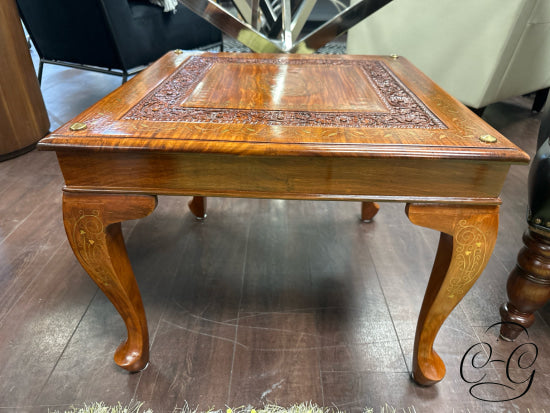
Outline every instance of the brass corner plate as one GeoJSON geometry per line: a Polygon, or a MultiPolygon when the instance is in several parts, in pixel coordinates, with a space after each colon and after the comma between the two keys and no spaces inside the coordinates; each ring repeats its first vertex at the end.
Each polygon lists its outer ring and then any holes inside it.
{"type": "Polygon", "coordinates": [[[75,123],[74,123],[68,128],[72,131],[79,131],[84,130],[88,127],[87,126],[85,123],[77,122],[75,123]]]}
{"type": "Polygon", "coordinates": [[[483,135],[479,137],[479,139],[480,141],[486,143],[493,143],[497,142],[497,138],[491,135],[483,135]]]}

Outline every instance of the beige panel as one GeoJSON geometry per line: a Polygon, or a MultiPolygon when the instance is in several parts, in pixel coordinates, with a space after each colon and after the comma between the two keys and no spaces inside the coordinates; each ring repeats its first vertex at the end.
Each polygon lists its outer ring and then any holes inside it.
{"type": "MultiPolygon", "coordinates": [[[[547,11],[549,6],[540,4],[550,2],[533,0],[463,0],[459,2],[451,0],[395,0],[387,6],[357,25],[348,35],[348,52],[354,54],[386,54],[397,53],[409,59],[448,92],[469,106],[478,107],[507,97],[500,92],[502,78],[512,74],[510,64],[517,54],[515,50],[525,36],[526,27],[536,10],[547,11]]],[[[531,84],[538,83],[531,78],[531,84]]]]}

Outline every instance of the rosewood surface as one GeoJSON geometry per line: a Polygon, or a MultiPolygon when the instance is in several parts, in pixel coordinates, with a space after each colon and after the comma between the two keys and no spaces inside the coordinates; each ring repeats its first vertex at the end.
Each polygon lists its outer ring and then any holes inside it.
{"type": "MultiPolygon", "coordinates": [[[[428,385],[443,379],[445,366],[433,349],[433,342],[443,322],[481,274],[493,250],[498,226],[498,197],[510,164],[527,162],[527,155],[439,88],[403,58],[346,56],[337,57],[224,54],[186,54],[173,52],[39,143],[41,148],[56,151],[66,184],[63,205],[65,226],[71,245],[82,265],[111,300],[126,323],[129,338],[115,353],[116,364],[135,372],[148,362],[148,336],[144,310],[124,247],[119,222],[148,215],[156,205],[155,195],[231,196],[263,198],[408,202],[407,215],[413,223],[438,230],[442,235],[418,323],[413,360],[413,376],[418,383],[428,385]],[[72,130],[75,121],[86,126],[72,130]]],[[[196,215],[205,215],[205,205],[199,197],[190,205],[196,215]]],[[[372,218],[377,206],[362,211],[364,219],[372,218]]]]}

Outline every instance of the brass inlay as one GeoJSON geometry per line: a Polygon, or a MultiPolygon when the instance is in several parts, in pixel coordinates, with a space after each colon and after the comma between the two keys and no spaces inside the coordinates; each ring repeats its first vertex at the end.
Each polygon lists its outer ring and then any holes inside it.
{"type": "Polygon", "coordinates": [[[540,218],[536,218],[534,222],[538,225],[542,223],[542,219],[540,218]]]}
{"type": "Polygon", "coordinates": [[[453,254],[456,258],[459,270],[457,277],[451,280],[447,290],[448,297],[451,298],[463,295],[469,288],[478,276],[486,261],[487,243],[485,234],[478,228],[472,225],[468,225],[467,220],[461,220],[458,225],[459,229],[454,238],[455,244],[453,254]]]}
{"type": "Polygon", "coordinates": [[[110,286],[112,277],[111,268],[102,264],[109,254],[107,250],[105,228],[101,218],[101,211],[98,209],[85,210],[83,209],[79,211],[79,216],[74,223],[73,228],[73,237],[81,262],[85,262],[91,268],[93,268],[93,278],[97,283],[106,286],[110,286]]]}
{"type": "Polygon", "coordinates": [[[491,135],[483,135],[479,137],[479,139],[480,141],[486,143],[495,143],[497,140],[497,138],[491,135]]]}
{"type": "Polygon", "coordinates": [[[399,55],[397,54],[391,54],[390,57],[394,59],[398,59],[399,57],[399,55]]]}
{"type": "Polygon", "coordinates": [[[73,124],[72,124],[69,129],[72,131],[77,131],[84,130],[88,127],[87,126],[85,123],[77,122],[73,124]]]}
{"type": "Polygon", "coordinates": [[[175,49],[174,52],[176,54],[182,54],[183,52],[183,50],[179,49],[175,49]]]}

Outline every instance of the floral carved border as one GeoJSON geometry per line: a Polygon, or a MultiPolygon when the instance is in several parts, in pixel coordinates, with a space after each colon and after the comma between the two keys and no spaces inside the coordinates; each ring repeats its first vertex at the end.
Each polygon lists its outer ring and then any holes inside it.
{"type": "Polygon", "coordinates": [[[443,129],[447,129],[446,125],[429,110],[390,70],[385,64],[379,61],[354,59],[348,60],[320,59],[250,58],[203,56],[192,56],[187,60],[170,76],[123,116],[121,120],[139,120],[169,122],[180,122],[255,125],[253,124],[299,126],[344,127],[443,129]],[[384,112],[347,111],[341,112],[323,112],[288,110],[272,110],[182,107],[179,103],[183,102],[193,91],[214,63],[221,63],[304,65],[311,64],[336,65],[359,65],[376,93],[388,110],[384,112]]]}

